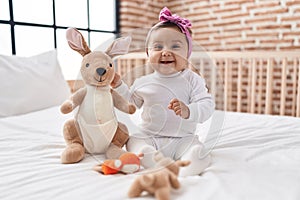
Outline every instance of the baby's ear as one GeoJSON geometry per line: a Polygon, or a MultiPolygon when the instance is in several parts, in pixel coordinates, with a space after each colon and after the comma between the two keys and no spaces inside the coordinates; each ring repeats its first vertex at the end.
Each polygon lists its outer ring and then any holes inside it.
{"type": "Polygon", "coordinates": [[[112,58],[116,56],[125,54],[129,51],[129,47],[131,42],[131,37],[129,36],[125,37],[124,37],[116,39],[108,48],[105,52],[107,54],[112,58]]]}

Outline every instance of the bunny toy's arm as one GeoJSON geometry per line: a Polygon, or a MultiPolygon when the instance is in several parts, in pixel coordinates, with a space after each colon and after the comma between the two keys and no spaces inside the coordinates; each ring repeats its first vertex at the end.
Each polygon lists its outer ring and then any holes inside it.
{"type": "Polygon", "coordinates": [[[126,113],[131,114],[135,113],[136,109],[136,107],[135,106],[131,104],[127,101],[120,95],[115,91],[113,90],[111,90],[114,106],[121,111],[126,113]]]}
{"type": "Polygon", "coordinates": [[[87,91],[86,88],[82,88],[78,90],[77,90],[71,97],[62,104],[60,109],[63,114],[65,114],[69,113],[74,110],[77,106],[81,104],[85,96],[87,91]]]}

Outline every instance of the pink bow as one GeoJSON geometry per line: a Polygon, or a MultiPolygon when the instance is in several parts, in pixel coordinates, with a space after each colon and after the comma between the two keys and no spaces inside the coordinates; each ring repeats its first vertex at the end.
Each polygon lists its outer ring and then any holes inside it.
{"type": "Polygon", "coordinates": [[[192,25],[190,21],[188,19],[182,18],[179,16],[175,14],[172,15],[171,11],[166,7],[164,7],[161,11],[159,15],[159,21],[163,23],[164,22],[171,22],[175,24],[180,28],[181,32],[185,34],[187,38],[189,47],[188,51],[188,55],[189,57],[192,51],[192,41],[190,33],[188,29],[192,27],[192,25]]]}
{"type": "Polygon", "coordinates": [[[179,26],[179,27],[183,33],[184,33],[188,32],[188,28],[191,28],[192,26],[192,25],[188,19],[182,18],[179,16],[175,14],[172,15],[171,11],[166,7],[164,7],[161,11],[159,16],[159,20],[162,22],[166,22],[168,21],[174,23],[179,26]]]}

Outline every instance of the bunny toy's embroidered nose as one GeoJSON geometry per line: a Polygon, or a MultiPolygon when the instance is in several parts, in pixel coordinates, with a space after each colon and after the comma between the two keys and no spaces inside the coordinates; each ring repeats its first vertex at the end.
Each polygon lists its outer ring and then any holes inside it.
{"type": "Polygon", "coordinates": [[[103,68],[97,68],[96,71],[99,76],[101,76],[105,74],[106,72],[107,71],[103,68]]]}

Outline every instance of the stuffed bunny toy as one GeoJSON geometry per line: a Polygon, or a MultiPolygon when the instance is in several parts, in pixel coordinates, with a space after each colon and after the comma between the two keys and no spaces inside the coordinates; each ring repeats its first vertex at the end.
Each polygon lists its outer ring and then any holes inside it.
{"type": "Polygon", "coordinates": [[[135,198],[141,196],[144,191],[152,195],[154,195],[157,200],[170,200],[170,193],[172,188],[176,189],[180,188],[180,183],[178,179],[178,175],[179,173],[180,167],[184,167],[189,165],[191,161],[184,161],[180,160],[174,161],[171,158],[165,157],[160,153],[158,152],[154,155],[154,159],[156,162],[156,166],[152,169],[143,172],[143,174],[139,176],[134,180],[129,189],[128,193],[128,197],[135,198]]]}
{"type": "Polygon", "coordinates": [[[127,53],[131,40],[129,37],[116,39],[105,52],[99,51],[91,51],[80,32],[74,28],[68,28],[66,34],[67,40],[70,47],[82,55],[83,57],[80,70],[85,86],[74,93],[69,100],[65,101],[61,106],[61,113],[66,114],[71,112],[77,107],[77,111],[74,118],[65,122],[63,130],[64,137],[67,144],[66,148],[62,154],[61,159],[62,163],[76,163],[80,161],[84,158],[85,152],[93,154],[105,154],[107,158],[114,159],[118,158],[127,151],[122,148],[126,143],[129,137],[128,130],[125,125],[117,121],[116,115],[114,111],[114,107],[126,113],[131,114],[135,112],[136,108],[123,99],[117,92],[110,88],[110,84],[114,77],[115,73],[112,58],[127,53]]]}

